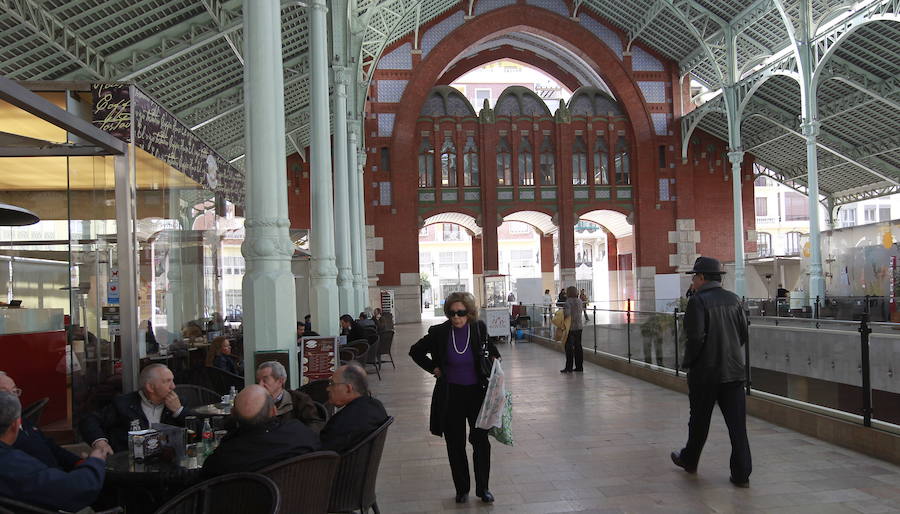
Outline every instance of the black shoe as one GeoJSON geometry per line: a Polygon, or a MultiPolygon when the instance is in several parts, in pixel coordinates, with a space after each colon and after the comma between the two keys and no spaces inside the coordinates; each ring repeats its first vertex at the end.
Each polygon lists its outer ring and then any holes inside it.
{"type": "Polygon", "coordinates": [[[580,373],[584,371],[583,368],[577,368],[572,371],[580,373]]]}
{"type": "Polygon", "coordinates": [[[493,503],[495,499],[492,493],[491,492],[486,490],[481,493],[480,494],[476,492],[476,496],[477,496],[485,503],[493,503]]]}
{"type": "Polygon", "coordinates": [[[458,493],[455,498],[455,502],[458,503],[466,503],[468,500],[468,494],[466,493],[458,493]]]}
{"type": "Polygon", "coordinates": [[[750,487],[749,482],[749,480],[744,480],[746,481],[739,482],[734,479],[735,478],[731,476],[730,475],[729,480],[734,486],[741,488],[748,488],[750,487]]]}
{"type": "Polygon", "coordinates": [[[560,370],[560,373],[570,373],[573,371],[570,369],[564,369],[560,370]]]}
{"type": "Polygon", "coordinates": [[[680,452],[674,451],[670,454],[672,462],[677,466],[680,467],[689,473],[696,473],[696,467],[692,468],[687,467],[683,461],[682,461],[680,456],[680,452]]]}

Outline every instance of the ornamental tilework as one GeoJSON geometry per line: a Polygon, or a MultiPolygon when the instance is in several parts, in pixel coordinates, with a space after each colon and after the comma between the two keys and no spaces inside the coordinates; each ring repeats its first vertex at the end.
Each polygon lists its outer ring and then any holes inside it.
{"type": "Polygon", "coordinates": [[[404,80],[379,80],[377,84],[377,101],[387,103],[398,103],[401,99],[408,81],[404,80]]]}
{"type": "Polygon", "coordinates": [[[666,71],[662,63],[662,62],[638,46],[632,46],[632,67],[634,71],[666,71]]]}
{"type": "Polygon", "coordinates": [[[528,5],[536,6],[551,11],[564,17],[569,17],[570,13],[565,3],[561,0],[527,0],[528,5]]]}
{"type": "Polygon", "coordinates": [[[604,25],[585,13],[579,15],[580,24],[600,39],[614,52],[617,57],[621,60],[623,55],[623,49],[622,42],[618,35],[611,29],[604,25]]]}
{"type": "Polygon", "coordinates": [[[473,13],[476,16],[498,8],[515,4],[517,0],[476,0],[475,7],[473,13]]]}
{"type": "Polygon", "coordinates": [[[575,190],[574,191],[574,198],[577,199],[589,199],[589,191],[584,189],[577,189],[575,190]]]}
{"type": "Polygon", "coordinates": [[[441,198],[442,202],[456,202],[458,198],[457,191],[453,190],[441,190],[441,198]]]}
{"type": "Polygon", "coordinates": [[[463,24],[464,20],[464,14],[462,10],[457,12],[428,29],[425,33],[422,39],[421,46],[422,54],[423,58],[441,41],[454,30],[463,24]]]}
{"type": "Polygon", "coordinates": [[[654,127],[654,130],[657,135],[668,135],[668,113],[651,113],[651,116],[654,127]]]}
{"type": "Polygon", "coordinates": [[[637,83],[643,94],[645,101],[649,103],[665,103],[666,99],[665,82],[639,81],[637,83]]]}
{"type": "Polygon", "coordinates": [[[464,191],[464,200],[469,201],[476,201],[480,200],[480,192],[478,191],[464,191]]]}
{"type": "Polygon", "coordinates": [[[513,198],[513,192],[508,190],[506,191],[501,190],[497,192],[498,198],[498,200],[512,200],[513,198]]]}
{"type": "Polygon", "coordinates": [[[378,137],[391,137],[393,129],[395,118],[395,114],[391,113],[378,113],[378,137]]]}
{"type": "Polygon", "coordinates": [[[381,57],[378,64],[378,69],[411,70],[412,68],[412,62],[411,51],[412,47],[410,43],[405,43],[388,54],[381,57]]]}
{"type": "Polygon", "coordinates": [[[595,195],[596,199],[610,199],[611,195],[610,194],[610,190],[608,189],[599,189],[595,191],[595,195]]]}

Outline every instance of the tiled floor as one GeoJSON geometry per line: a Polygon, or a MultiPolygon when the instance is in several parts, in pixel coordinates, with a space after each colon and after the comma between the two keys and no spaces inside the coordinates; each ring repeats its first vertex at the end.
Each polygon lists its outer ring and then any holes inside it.
{"type": "Polygon", "coordinates": [[[753,418],[748,421],[754,465],[750,489],[737,489],[728,482],[729,441],[720,413],[716,411],[698,473],[690,476],[669,461],[669,451],[682,447],[687,433],[688,397],[586,362],[584,374],[560,375],[563,355],[533,344],[500,345],[504,368],[514,399],[514,448],[493,441],[491,489],[497,500],[491,507],[471,496],[468,504],[456,505],[443,440],[428,433],[428,411],[434,378],[418,368],[407,356],[408,347],[424,333],[428,325],[398,325],[393,350],[398,369],[383,368],[381,383],[372,375],[373,390],[396,420],[390,430],[379,476],[377,493],[381,513],[390,514],[409,512],[480,511],[528,513],[580,512],[631,512],[700,513],[704,512],[853,513],[900,512],[900,467],[880,461],[753,418]]]}

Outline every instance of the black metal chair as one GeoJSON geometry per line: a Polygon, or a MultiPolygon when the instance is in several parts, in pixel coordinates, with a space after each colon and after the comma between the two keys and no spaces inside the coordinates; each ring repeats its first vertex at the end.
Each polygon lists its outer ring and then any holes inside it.
{"type": "Polygon", "coordinates": [[[21,417],[24,421],[30,422],[33,426],[39,426],[41,417],[44,409],[49,402],[49,397],[45,397],[30,404],[22,410],[21,417]]]}
{"type": "Polygon", "coordinates": [[[178,384],[175,388],[175,392],[184,407],[189,409],[206,405],[217,403],[221,401],[221,396],[215,391],[201,386],[190,384],[178,384]]]}
{"type": "MultiPolygon", "coordinates": [[[[391,352],[393,340],[395,334],[395,330],[388,330],[379,333],[379,350],[378,348],[379,359],[384,355],[389,355],[392,368],[396,369],[391,352]]],[[[386,360],[380,360],[380,363],[389,362],[386,360]]]]}
{"type": "Polygon", "coordinates": [[[340,457],[335,451],[320,451],[289,459],[262,469],[258,472],[273,480],[281,491],[282,497],[280,512],[286,514],[327,514],[333,481],[338,468],[340,457]]]}
{"type": "Polygon", "coordinates": [[[348,513],[358,511],[365,514],[371,508],[376,514],[380,513],[377,504],[375,493],[376,480],[389,425],[393,422],[394,417],[388,417],[384,424],[375,430],[362,441],[349,450],[341,454],[341,459],[336,478],[332,489],[328,512],[339,513],[348,513]]]}
{"type": "Polygon", "coordinates": [[[370,347],[368,340],[361,340],[355,340],[348,343],[345,348],[353,349],[356,353],[354,360],[358,361],[360,364],[364,364],[370,347]]]}
{"type": "Polygon", "coordinates": [[[349,348],[341,348],[339,354],[340,362],[341,366],[347,364],[356,359],[357,353],[355,349],[349,348]]]}
{"type": "Polygon", "coordinates": [[[374,367],[379,380],[381,380],[380,371],[381,366],[380,357],[380,341],[378,336],[375,336],[374,341],[366,353],[365,361],[360,361],[366,369],[370,365],[374,367]]]}
{"type": "Polygon", "coordinates": [[[319,415],[323,419],[323,423],[327,423],[331,416],[331,412],[326,405],[320,402],[314,400],[313,402],[316,409],[319,415]]]}
{"type": "MultiPolygon", "coordinates": [[[[0,514],[56,514],[61,511],[52,510],[0,496],[0,514]]],[[[96,514],[114,514],[123,512],[123,509],[117,507],[109,510],[97,511],[96,514]]]]}
{"type": "Polygon", "coordinates": [[[184,491],[163,505],[155,514],[277,514],[280,508],[281,496],[278,487],[272,479],[258,473],[235,473],[214,478],[195,485],[184,491]]]}

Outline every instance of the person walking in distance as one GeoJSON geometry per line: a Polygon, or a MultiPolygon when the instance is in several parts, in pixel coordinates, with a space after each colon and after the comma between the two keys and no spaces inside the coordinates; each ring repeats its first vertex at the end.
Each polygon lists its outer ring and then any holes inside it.
{"type": "Polygon", "coordinates": [[[565,291],[565,302],[563,306],[565,317],[571,319],[571,324],[564,345],[566,358],[565,367],[559,372],[563,373],[578,372],[583,372],[583,350],[581,341],[583,328],[583,324],[582,315],[584,307],[579,295],[577,288],[573,286],[569,286],[565,291]]]}
{"type": "Polygon", "coordinates": [[[730,481],[737,487],[749,487],[749,477],[752,471],[752,463],[746,427],[746,399],[744,391],[745,367],[743,345],[748,344],[749,334],[747,318],[739,297],[721,286],[722,266],[717,259],[700,256],[695,262],[691,273],[693,294],[690,298],[685,313],[684,324],[687,340],[682,367],[688,370],[690,413],[688,441],[683,449],[671,453],[672,462],[691,474],[696,472],[702,450],[707,437],[713,408],[718,403],[728,428],[732,449],[730,461],[731,474],[730,481]]]}

